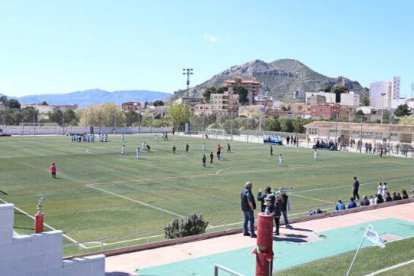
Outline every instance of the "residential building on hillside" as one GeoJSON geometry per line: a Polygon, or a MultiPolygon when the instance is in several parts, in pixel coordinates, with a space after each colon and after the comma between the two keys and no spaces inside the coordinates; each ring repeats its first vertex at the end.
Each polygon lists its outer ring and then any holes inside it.
{"type": "Polygon", "coordinates": [[[264,106],[262,105],[250,105],[248,106],[240,106],[239,109],[239,116],[251,117],[257,115],[262,114],[262,113],[264,110],[264,106]]]}
{"type": "Polygon", "coordinates": [[[200,103],[195,105],[193,109],[194,114],[198,116],[203,114],[206,115],[215,114],[219,116],[233,116],[238,114],[239,106],[239,95],[234,93],[233,87],[227,87],[224,93],[214,93],[210,94],[210,103],[206,104],[207,103],[200,103]]]}
{"type": "Polygon", "coordinates": [[[210,95],[210,103],[212,106],[212,112],[217,115],[222,116],[233,115],[238,113],[239,101],[239,95],[233,93],[233,88],[229,86],[229,89],[222,94],[216,93],[210,95]]]}
{"type": "Polygon", "coordinates": [[[400,99],[400,77],[395,76],[392,81],[387,81],[375,82],[370,84],[370,89],[369,93],[370,105],[376,108],[383,108],[387,109],[393,107],[393,101],[400,99]]]}
{"type": "Polygon", "coordinates": [[[318,92],[306,92],[305,95],[305,102],[308,103],[310,102],[310,99],[311,97],[316,95],[323,96],[326,98],[326,103],[336,103],[336,95],[333,93],[320,91],[318,92]]]}
{"type": "Polygon", "coordinates": [[[352,91],[348,92],[350,93],[342,93],[340,96],[340,105],[345,106],[359,106],[360,104],[360,95],[355,93],[352,91]]]}
{"type": "Polygon", "coordinates": [[[246,88],[248,91],[248,95],[249,105],[255,104],[255,97],[257,97],[260,93],[262,86],[260,82],[253,80],[244,80],[240,78],[236,78],[232,80],[225,80],[224,83],[224,87],[229,87],[234,88],[238,86],[246,88]]]}
{"type": "Polygon", "coordinates": [[[196,116],[205,116],[212,115],[213,113],[212,104],[208,103],[203,103],[205,104],[197,104],[194,106],[194,110],[193,114],[196,116]]]}
{"type": "Polygon", "coordinates": [[[327,103],[326,101],[326,97],[321,95],[313,95],[309,97],[309,104],[312,105],[322,105],[327,103]]]}
{"type": "Polygon", "coordinates": [[[131,110],[137,112],[141,112],[142,110],[142,106],[140,102],[125,102],[120,106],[122,106],[122,110],[128,111],[131,110]]]}

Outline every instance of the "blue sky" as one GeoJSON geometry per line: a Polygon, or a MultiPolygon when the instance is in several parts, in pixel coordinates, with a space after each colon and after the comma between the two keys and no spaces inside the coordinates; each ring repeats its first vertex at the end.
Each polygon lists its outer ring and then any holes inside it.
{"type": "Polygon", "coordinates": [[[96,88],[108,90],[141,89],[169,92],[184,88],[186,80],[181,68],[194,68],[191,85],[198,84],[231,66],[259,59],[269,62],[283,58],[297,59],[316,71],[331,77],[342,75],[359,82],[366,87],[373,81],[391,80],[394,75],[401,76],[402,95],[409,95],[414,77],[414,1],[406,0],[383,1],[379,0],[298,0],[294,1],[264,0],[210,0],[196,1],[164,0],[48,0],[0,0],[0,93],[12,96],[46,93],[61,93],[96,88]]]}

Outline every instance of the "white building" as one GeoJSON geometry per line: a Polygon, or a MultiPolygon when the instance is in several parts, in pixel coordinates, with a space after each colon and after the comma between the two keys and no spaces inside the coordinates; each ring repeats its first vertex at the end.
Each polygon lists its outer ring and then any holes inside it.
{"type": "Polygon", "coordinates": [[[392,81],[388,81],[376,82],[370,84],[370,105],[376,108],[383,108],[387,109],[392,107],[395,100],[399,100],[400,96],[400,77],[395,76],[392,81]]]}
{"type": "Polygon", "coordinates": [[[353,106],[359,106],[360,104],[360,95],[355,93],[352,91],[348,92],[350,93],[342,93],[340,96],[340,105],[353,106]]]}
{"type": "Polygon", "coordinates": [[[335,103],[336,101],[336,97],[335,93],[332,93],[320,91],[321,92],[306,92],[305,95],[305,99],[306,103],[310,103],[310,98],[317,95],[324,96],[326,99],[326,103],[335,103]]]}

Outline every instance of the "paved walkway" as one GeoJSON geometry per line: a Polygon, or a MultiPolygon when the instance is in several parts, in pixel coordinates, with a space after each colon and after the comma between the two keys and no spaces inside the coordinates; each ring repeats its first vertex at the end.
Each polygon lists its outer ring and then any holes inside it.
{"type": "MultiPolygon", "coordinates": [[[[239,253],[244,250],[244,257],[256,246],[256,240],[249,237],[245,237],[240,234],[236,234],[212,239],[143,251],[115,256],[106,258],[106,272],[110,275],[136,275],[136,269],[142,270],[146,270],[150,268],[190,260],[198,260],[200,264],[201,257],[216,255],[216,258],[226,258],[225,252],[235,252],[233,257],[237,258],[239,253]]],[[[300,244],[308,244],[321,240],[321,233],[325,234],[332,230],[339,229],[344,229],[341,231],[353,231],[357,228],[361,228],[360,224],[377,221],[377,226],[394,225],[396,220],[407,221],[414,224],[414,203],[406,204],[349,214],[341,216],[331,217],[299,223],[294,224],[294,229],[289,229],[281,228],[281,234],[275,241],[285,241],[300,244]]],[[[409,236],[413,233],[405,233],[405,236],[409,236]]],[[[209,267],[210,274],[213,268],[209,267]]],[[[253,261],[254,263],[254,258],[251,254],[253,261]]]]}

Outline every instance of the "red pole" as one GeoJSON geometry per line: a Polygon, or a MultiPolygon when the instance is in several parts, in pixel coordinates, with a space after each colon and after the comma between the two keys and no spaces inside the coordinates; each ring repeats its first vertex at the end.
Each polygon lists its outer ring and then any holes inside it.
{"type": "Polygon", "coordinates": [[[258,213],[257,234],[257,246],[252,253],[256,255],[256,276],[267,276],[272,275],[273,249],[272,251],[273,239],[273,232],[272,234],[273,226],[273,215],[267,215],[264,213],[258,213]]]}
{"type": "Polygon", "coordinates": [[[42,233],[43,231],[43,220],[44,216],[39,209],[35,216],[35,233],[42,233]]]}

